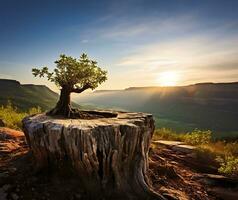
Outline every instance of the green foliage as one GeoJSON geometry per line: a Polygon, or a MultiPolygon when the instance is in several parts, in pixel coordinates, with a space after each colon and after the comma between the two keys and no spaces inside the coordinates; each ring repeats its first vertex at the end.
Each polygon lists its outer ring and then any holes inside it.
{"type": "Polygon", "coordinates": [[[8,103],[5,107],[3,106],[0,107],[0,117],[4,122],[7,127],[15,129],[19,129],[21,126],[21,121],[26,115],[26,113],[18,113],[16,108],[13,107],[11,103],[12,102],[8,102],[8,103]]]}
{"type": "Polygon", "coordinates": [[[187,144],[196,145],[207,144],[211,141],[212,133],[210,130],[204,131],[196,129],[191,132],[185,133],[179,133],[179,134],[169,129],[166,128],[156,129],[154,137],[157,139],[174,140],[186,142],[187,144]]]}
{"type": "Polygon", "coordinates": [[[220,166],[218,170],[219,172],[225,174],[225,175],[234,176],[238,176],[238,157],[232,156],[228,156],[222,157],[218,156],[216,160],[220,163],[220,166]]]}
{"type": "Polygon", "coordinates": [[[216,161],[219,162],[220,166],[218,170],[221,174],[222,173],[226,175],[233,176],[238,176],[238,142],[231,142],[233,143],[229,143],[225,144],[224,149],[224,154],[219,156],[217,156],[216,161]]]}
{"type": "Polygon", "coordinates": [[[201,131],[201,130],[196,129],[190,133],[185,134],[184,137],[184,141],[189,144],[194,145],[196,145],[207,144],[211,142],[212,134],[213,133],[209,130],[205,131],[201,131]]]}
{"type": "MultiPolygon", "coordinates": [[[[51,109],[56,103],[59,97],[60,96],[56,93],[52,91],[47,87],[42,85],[22,84],[16,81],[12,80],[6,80],[0,79],[0,106],[3,105],[7,105],[8,100],[11,100],[12,104],[17,107],[18,111],[27,112],[30,108],[39,106],[42,110],[43,111],[45,111],[51,109]]],[[[75,108],[79,105],[74,104],[75,108]]]]}
{"type": "Polygon", "coordinates": [[[16,107],[15,108],[9,100],[6,106],[1,106],[0,109],[0,120],[1,118],[4,122],[6,127],[7,127],[19,130],[22,128],[22,120],[25,116],[34,114],[42,112],[40,111],[42,110],[38,107],[36,108],[32,108],[27,112],[22,112],[18,111],[16,107]]]}
{"type": "Polygon", "coordinates": [[[62,54],[59,59],[55,61],[56,67],[53,72],[49,72],[48,68],[44,67],[40,69],[34,68],[32,70],[33,75],[36,76],[42,77],[46,76],[49,81],[54,82],[58,86],[62,87],[66,87],[71,92],[81,92],[85,89],[95,89],[100,84],[107,80],[107,71],[103,70],[97,66],[97,62],[93,60],[90,60],[86,54],[82,54],[79,59],[73,58],[73,57],[62,54]]]}

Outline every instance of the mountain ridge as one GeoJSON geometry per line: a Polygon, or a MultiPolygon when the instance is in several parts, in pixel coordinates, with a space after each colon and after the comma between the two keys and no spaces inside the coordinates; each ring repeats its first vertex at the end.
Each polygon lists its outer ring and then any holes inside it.
{"type": "Polygon", "coordinates": [[[130,111],[152,113],[156,119],[156,123],[158,128],[162,127],[173,128],[178,131],[184,132],[185,131],[190,131],[195,128],[204,129],[210,129],[217,132],[231,132],[237,136],[238,136],[238,126],[237,122],[238,116],[238,82],[234,82],[230,83],[200,83],[186,86],[166,87],[133,87],[117,91],[109,91],[97,92],[81,96],[80,98],[77,98],[76,102],[80,104],[88,104],[92,106],[95,105],[103,108],[120,109],[130,111]]]}
{"type": "Polygon", "coordinates": [[[42,108],[42,110],[47,110],[53,107],[56,103],[58,99],[59,95],[44,85],[26,84],[22,84],[18,81],[17,80],[5,79],[0,79],[0,94],[1,92],[0,100],[0,104],[5,106],[10,99],[11,103],[19,109],[24,111],[32,107],[36,107],[38,106],[42,108]]]}
{"type": "MultiPolygon", "coordinates": [[[[238,82],[231,82],[229,83],[199,83],[187,86],[165,87],[161,87],[157,86],[153,87],[132,87],[121,90],[98,90],[95,92],[78,96],[74,98],[74,101],[79,104],[85,106],[91,106],[92,108],[117,109],[132,111],[148,112],[153,114],[156,120],[157,128],[162,127],[175,128],[179,125],[178,131],[188,131],[195,128],[205,129],[209,129],[220,132],[231,132],[238,136],[238,126],[237,122],[238,116],[238,82]]],[[[26,84],[21,84],[18,80],[0,79],[0,105],[5,105],[9,99],[13,104],[15,106],[21,110],[27,110],[32,107],[40,106],[44,110],[48,110],[55,106],[58,99],[59,95],[44,85],[26,84]]],[[[73,103],[73,107],[78,105],[73,103]]]]}
{"type": "Polygon", "coordinates": [[[215,82],[204,82],[192,84],[181,86],[137,86],[139,87],[135,86],[134,86],[122,89],[110,90],[105,89],[101,90],[96,90],[94,91],[95,93],[100,92],[110,92],[121,91],[130,90],[147,89],[163,89],[176,88],[180,88],[196,86],[200,86],[223,85],[227,86],[232,85],[237,85],[238,87],[238,81],[236,82],[217,82],[219,83],[215,82]]]}

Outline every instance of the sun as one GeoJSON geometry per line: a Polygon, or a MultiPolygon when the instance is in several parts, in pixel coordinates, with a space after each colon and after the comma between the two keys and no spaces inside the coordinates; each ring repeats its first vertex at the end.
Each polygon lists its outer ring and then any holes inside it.
{"type": "Polygon", "coordinates": [[[158,75],[157,82],[162,86],[176,86],[178,81],[178,73],[175,71],[166,71],[164,72],[163,72],[158,75]]]}

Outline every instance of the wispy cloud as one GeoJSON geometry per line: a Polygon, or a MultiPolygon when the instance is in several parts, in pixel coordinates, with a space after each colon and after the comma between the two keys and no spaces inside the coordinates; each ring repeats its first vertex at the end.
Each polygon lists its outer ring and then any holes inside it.
{"type": "MultiPolygon", "coordinates": [[[[30,35],[15,31],[16,38],[10,39],[6,42],[6,47],[1,55],[1,60],[6,60],[10,62],[0,62],[1,74],[12,74],[16,73],[22,80],[39,81],[38,79],[30,79],[31,75],[30,69],[35,65],[47,65],[51,68],[53,68],[52,62],[58,53],[65,53],[73,56],[77,56],[82,52],[86,52],[94,58],[108,70],[109,80],[101,87],[108,88],[119,88],[131,86],[155,85],[160,73],[167,71],[176,71],[180,77],[180,84],[187,84],[192,82],[236,80],[238,73],[238,27],[237,14],[229,11],[234,10],[235,6],[226,4],[229,9],[218,3],[200,3],[193,1],[184,4],[180,2],[174,3],[163,1],[154,1],[149,3],[142,0],[130,0],[126,1],[110,1],[110,3],[103,5],[103,10],[97,9],[90,13],[82,11],[76,13],[70,17],[71,13],[65,16],[59,21],[57,16],[55,20],[60,22],[59,26],[46,26],[46,20],[42,20],[42,27],[37,24],[37,27],[44,28],[51,27],[50,30],[45,30],[36,34],[33,29],[29,29],[30,35]],[[9,56],[3,56],[9,47],[9,56]],[[27,49],[23,44],[29,44],[27,49]],[[12,40],[15,45],[10,46],[12,40]],[[21,36],[26,36],[23,41],[21,36]],[[15,43],[17,39],[21,42],[15,43]]],[[[28,30],[29,26],[21,29],[28,30]]],[[[53,16],[51,12],[49,16],[53,16]]]]}
{"type": "Polygon", "coordinates": [[[111,24],[107,27],[103,26],[102,28],[97,28],[97,35],[100,37],[111,39],[125,39],[125,38],[129,39],[131,37],[144,37],[142,38],[149,36],[158,36],[166,34],[166,35],[175,33],[179,34],[180,33],[184,33],[191,30],[195,28],[197,24],[196,18],[189,15],[186,15],[182,16],[164,17],[162,18],[152,17],[132,19],[130,20],[126,19],[120,20],[117,23],[111,24]]]}
{"type": "Polygon", "coordinates": [[[130,74],[151,74],[146,77],[151,78],[164,71],[174,70],[181,74],[180,84],[186,84],[191,82],[214,81],[226,81],[231,80],[235,81],[238,77],[235,77],[234,74],[238,74],[238,46],[236,45],[238,42],[238,37],[235,35],[230,35],[225,37],[214,32],[210,32],[210,34],[200,34],[194,35],[184,38],[177,38],[167,42],[160,41],[153,44],[148,44],[136,49],[133,53],[119,59],[116,63],[117,67],[122,67],[132,73],[130,74]]]}
{"type": "Polygon", "coordinates": [[[238,41],[238,37],[234,37],[226,38],[214,38],[211,36],[204,35],[200,36],[191,36],[187,38],[177,39],[179,38],[169,41],[163,42],[163,41],[152,44],[145,45],[141,48],[137,48],[137,50],[132,54],[123,58],[118,61],[118,65],[136,65],[140,63],[143,64],[146,62],[153,62],[157,65],[156,61],[163,64],[169,63],[178,64],[182,62],[187,64],[192,63],[195,61],[201,61],[198,63],[205,63],[209,61],[218,62],[216,61],[227,60],[233,61],[238,59],[237,54],[238,46],[236,45],[238,41]]]}

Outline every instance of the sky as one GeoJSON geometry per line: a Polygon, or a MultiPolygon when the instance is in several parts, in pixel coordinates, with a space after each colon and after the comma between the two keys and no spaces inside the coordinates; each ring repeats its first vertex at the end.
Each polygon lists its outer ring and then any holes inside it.
{"type": "Polygon", "coordinates": [[[200,82],[229,82],[238,81],[238,0],[232,0],[119,0],[89,0],[46,0],[0,0],[0,78],[15,79],[23,83],[45,84],[53,89],[57,89],[53,84],[44,79],[34,78],[30,71],[34,67],[48,66],[51,70],[55,67],[54,62],[61,53],[75,57],[79,57],[84,51],[91,58],[98,61],[99,66],[108,71],[108,80],[99,87],[99,89],[119,89],[136,86],[184,85],[200,82]]]}

